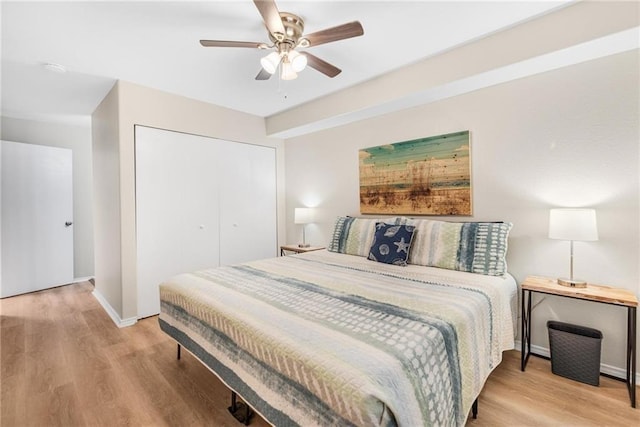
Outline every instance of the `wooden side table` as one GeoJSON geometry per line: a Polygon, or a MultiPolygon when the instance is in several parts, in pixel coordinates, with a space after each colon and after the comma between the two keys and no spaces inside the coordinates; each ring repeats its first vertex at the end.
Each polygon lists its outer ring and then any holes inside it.
{"type": "Polygon", "coordinates": [[[297,245],[293,244],[295,245],[284,245],[280,246],[280,254],[281,256],[285,256],[287,252],[299,253],[303,253],[325,249],[325,247],[313,246],[305,247],[301,247],[297,245]]]}
{"type": "Polygon", "coordinates": [[[626,382],[632,407],[636,408],[636,321],[638,301],[637,296],[628,290],[599,285],[588,284],[586,288],[575,288],[558,285],[555,279],[535,276],[528,276],[521,285],[522,298],[521,371],[525,371],[530,354],[542,356],[531,352],[531,315],[532,293],[534,292],[620,306],[627,308],[627,332],[626,355],[626,382]]]}

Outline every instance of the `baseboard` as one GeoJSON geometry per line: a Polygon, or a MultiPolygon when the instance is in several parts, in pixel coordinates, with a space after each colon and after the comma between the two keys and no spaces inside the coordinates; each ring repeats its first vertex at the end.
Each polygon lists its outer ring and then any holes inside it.
{"type": "MultiPolygon", "coordinates": [[[[606,364],[601,363],[600,368],[600,372],[609,375],[619,378],[623,380],[626,378],[626,369],[606,364]]],[[[532,352],[546,357],[550,357],[550,350],[545,347],[535,345],[531,345],[531,350],[532,352]]],[[[521,347],[521,342],[516,340],[515,347],[516,351],[520,351],[521,347]]],[[[640,373],[636,372],[636,384],[640,384],[640,373]]]]}
{"type": "Polygon", "coordinates": [[[96,299],[107,313],[116,325],[120,328],[126,327],[134,325],[137,321],[136,317],[121,319],[117,312],[113,308],[106,299],[102,296],[98,290],[94,288],[92,293],[96,299]]]}
{"type": "Polygon", "coordinates": [[[83,282],[90,281],[93,279],[93,276],[87,276],[85,277],[80,277],[74,278],[72,283],[79,283],[83,282]]]}

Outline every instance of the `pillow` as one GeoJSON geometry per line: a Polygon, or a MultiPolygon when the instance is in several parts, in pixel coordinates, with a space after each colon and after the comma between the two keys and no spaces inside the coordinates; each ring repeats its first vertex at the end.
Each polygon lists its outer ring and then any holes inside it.
{"type": "Polygon", "coordinates": [[[389,218],[385,219],[375,218],[357,218],[346,216],[338,217],[335,223],[332,238],[327,248],[330,251],[334,252],[367,257],[369,253],[376,227],[376,223],[381,222],[393,224],[396,222],[396,218],[389,218]]]}
{"type": "Polygon", "coordinates": [[[369,253],[368,259],[379,262],[403,266],[406,266],[415,229],[415,227],[410,225],[394,225],[377,222],[376,229],[369,253]]]}
{"type": "Polygon", "coordinates": [[[487,275],[498,276],[504,275],[507,271],[506,255],[508,234],[512,227],[512,223],[492,222],[464,222],[460,223],[440,221],[424,220],[407,220],[406,223],[415,226],[417,230],[408,263],[469,272],[487,275]]]}

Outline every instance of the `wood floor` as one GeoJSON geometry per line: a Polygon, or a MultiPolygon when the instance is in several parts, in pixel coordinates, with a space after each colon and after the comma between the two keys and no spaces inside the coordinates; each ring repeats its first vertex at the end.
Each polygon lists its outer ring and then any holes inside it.
{"type": "MultiPolygon", "coordinates": [[[[145,319],[128,328],[118,329],[92,295],[92,284],[86,282],[0,300],[1,326],[0,426],[206,426],[242,426],[226,411],[231,394],[222,383],[187,352],[177,362],[175,343],[159,329],[156,317],[145,319]]],[[[467,426],[640,426],[640,409],[631,409],[624,383],[601,377],[600,388],[568,380],[551,374],[548,360],[531,358],[526,373],[519,371],[519,352],[505,352],[505,360],[490,377],[480,398],[479,419],[468,421],[467,426]]],[[[266,421],[254,416],[251,426],[267,426],[266,421]]]]}

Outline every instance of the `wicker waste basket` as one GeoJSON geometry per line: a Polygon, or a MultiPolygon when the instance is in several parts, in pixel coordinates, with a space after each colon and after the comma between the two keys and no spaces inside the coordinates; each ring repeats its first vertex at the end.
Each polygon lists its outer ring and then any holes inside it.
{"type": "Polygon", "coordinates": [[[555,321],[547,321],[549,337],[552,373],[558,375],[595,386],[599,386],[602,333],[596,329],[555,321]]]}

